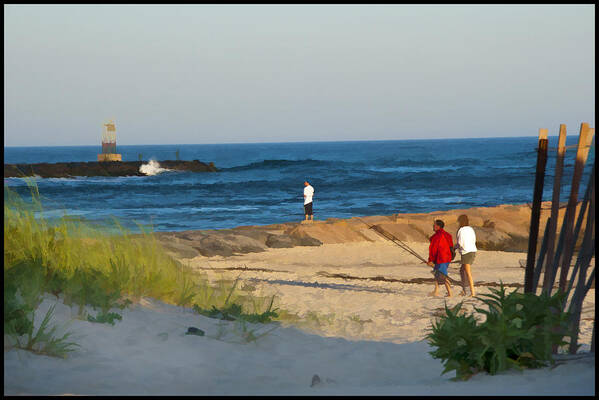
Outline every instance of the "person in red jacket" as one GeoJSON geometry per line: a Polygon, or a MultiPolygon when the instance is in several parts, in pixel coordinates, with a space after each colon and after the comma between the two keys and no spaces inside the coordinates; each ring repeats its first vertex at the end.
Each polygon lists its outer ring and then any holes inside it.
{"type": "Polygon", "coordinates": [[[428,265],[434,268],[433,270],[435,278],[435,290],[429,294],[432,296],[438,296],[439,283],[443,283],[447,291],[447,297],[452,297],[448,274],[448,268],[452,258],[452,254],[451,250],[453,246],[452,236],[444,230],[444,222],[441,220],[435,220],[433,226],[435,233],[430,239],[428,265]]]}

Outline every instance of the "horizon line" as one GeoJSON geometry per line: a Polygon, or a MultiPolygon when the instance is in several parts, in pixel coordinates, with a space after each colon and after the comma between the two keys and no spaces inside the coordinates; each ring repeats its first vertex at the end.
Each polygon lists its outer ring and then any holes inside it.
{"type": "MultiPolygon", "coordinates": [[[[503,136],[481,137],[458,137],[436,138],[421,138],[399,139],[382,139],[360,140],[334,140],[290,141],[272,142],[268,141],[262,142],[237,142],[215,143],[167,143],[129,144],[116,144],[119,146],[154,146],[177,145],[183,146],[186,145],[229,145],[252,144],[275,144],[298,143],[332,143],[355,142],[381,142],[404,141],[418,141],[451,140],[493,139],[509,139],[538,137],[538,135],[530,135],[526,136],[503,136]]],[[[97,144],[63,145],[4,145],[4,148],[11,147],[84,147],[101,146],[101,142],[97,144]]],[[[547,137],[557,137],[560,135],[550,135],[547,137]]]]}

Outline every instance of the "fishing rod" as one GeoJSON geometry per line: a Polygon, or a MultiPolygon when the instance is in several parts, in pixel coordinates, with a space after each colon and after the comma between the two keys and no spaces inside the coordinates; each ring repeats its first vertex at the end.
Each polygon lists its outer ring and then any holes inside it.
{"type": "Polygon", "coordinates": [[[425,263],[426,265],[427,261],[417,253],[405,243],[398,238],[392,234],[384,230],[378,225],[370,225],[361,219],[362,218],[357,217],[361,222],[368,226],[368,228],[373,230],[388,240],[392,241],[396,245],[414,256],[424,263],[425,263]]]}
{"type": "MultiPolygon", "coordinates": [[[[391,241],[398,246],[404,250],[408,252],[417,258],[424,263],[428,265],[428,262],[405,243],[398,238],[392,234],[386,231],[378,225],[370,225],[358,217],[355,217],[359,220],[383,237],[391,241]]],[[[452,261],[449,263],[455,264],[462,263],[459,261],[452,261]]]]}

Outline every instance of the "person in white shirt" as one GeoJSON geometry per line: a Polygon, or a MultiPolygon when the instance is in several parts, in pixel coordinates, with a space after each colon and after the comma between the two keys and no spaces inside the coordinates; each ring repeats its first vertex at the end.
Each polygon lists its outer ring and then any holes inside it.
{"type": "Polygon", "coordinates": [[[476,246],[476,236],[473,228],[469,224],[468,216],[464,214],[458,217],[459,228],[456,235],[456,244],[453,248],[461,254],[461,269],[460,267],[461,282],[463,290],[460,295],[465,296],[467,284],[470,287],[471,297],[475,296],[473,280],[470,268],[474,261],[477,249],[476,246]]]}
{"type": "Polygon", "coordinates": [[[304,191],[304,202],[305,220],[308,221],[309,219],[313,221],[313,213],[312,208],[314,189],[309,183],[310,182],[306,181],[304,183],[305,186],[304,191]]]}

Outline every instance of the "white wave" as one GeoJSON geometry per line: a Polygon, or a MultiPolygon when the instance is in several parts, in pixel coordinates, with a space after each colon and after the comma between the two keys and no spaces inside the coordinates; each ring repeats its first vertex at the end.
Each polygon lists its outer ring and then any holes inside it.
{"type": "Polygon", "coordinates": [[[140,172],[146,175],[151,176],[167,171],[169,171],[169,169],[162,168],[156,160],[150,160],[148,164],[142,164],[139,169],[140,172]]]}
{"type": "Polygon", "coordinates": [[[438,167],[414,167],[403,166],[399,167],[385,167],[379,168],[375,167],[367,168],[367,170],[378,172],[410,172],[414,173],[423,172],[431,172],[441,170],[456,170],[459,168],[455,167],[440,166],[438,167]]]}
{"type": "Polygon", "coordinates": [[[242,211],[255,210],[259,209],[258,207],[246,206],[241,206],[237,207],[192,207],[188,208],[192,211],[206,212],[205,211],[211,212],[218,211],[242,211]]]}

